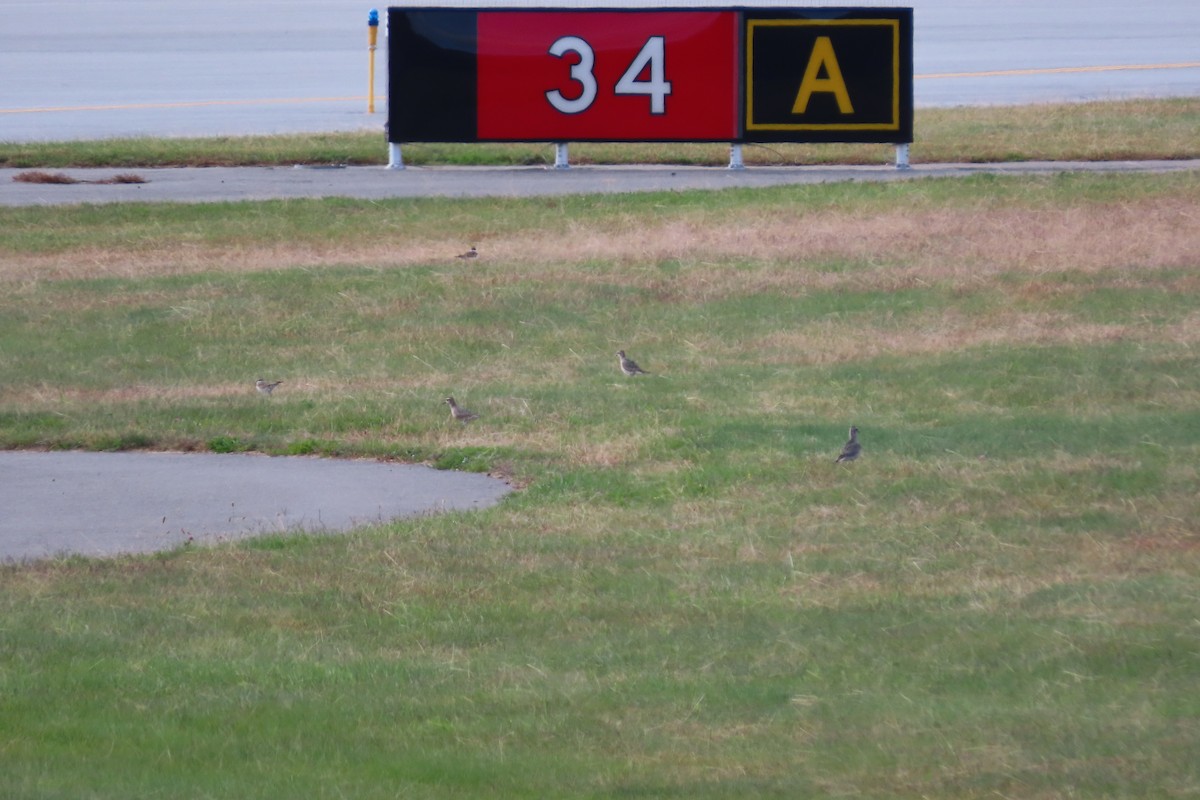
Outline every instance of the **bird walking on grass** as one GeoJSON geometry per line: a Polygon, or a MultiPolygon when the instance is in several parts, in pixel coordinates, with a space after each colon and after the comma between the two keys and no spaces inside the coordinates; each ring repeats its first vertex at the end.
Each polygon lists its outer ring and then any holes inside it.
{"type": "Polygon", "coordinates": [[[267,382],[260,377],[255,381],[255,387],[259,393],[266,396],[270,396],[276,387],[282,383],[282,381],[267,382]]]}
{"type": "Polygon", "coordinates": [[[478,418],[479,415],[459,406],[452,396],[447,398],[443,401],[449,405],[451,418],[462,423],[465,423],[478,418]]]}
{"type": "Polygon", "coordinates": [[[634,376],[640,374],[651,374],[644,370],[633,360],[627,357],[625,351],[619,350],[616,354],[618,358],[621,371],[627,376],[634,376]]]}
{"type": "Polygon", "coordinates": [[[861,452],[861,445],[858,441],[858,428],[852,425],[849,430],[849,439],[844,446],[840,454],[834,462],[837,463],[848,461],[852,461],[858,458],[861,452]]]}
{"type": "Polygon", "coordinates": [[[473,259],[478,257],[478,252],[476,246],[471,246],[470,249],[463,253],[457,255],[456,258],[461,259],[473,259]]]}

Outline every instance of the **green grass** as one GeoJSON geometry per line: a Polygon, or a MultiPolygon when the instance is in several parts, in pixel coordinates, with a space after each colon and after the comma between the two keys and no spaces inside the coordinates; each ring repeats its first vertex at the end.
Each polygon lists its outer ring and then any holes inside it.
{"type": "Polygon", "coordinates": [[[418,200],[0,209],[0,446],[229,450],[381,456],[508,474],[521,489],[492,510],[395,522],[336,537],[294,535],[111,560],[64,558],[0,568],[0,795],[13,798],[568,797],[1185,798],[1200,792],[1200,655],[1195,600],[1200,589],[1200,369],[1196,175],[1002,178],[537,200],[418,200]],[[1123,213],[1134,255],[1044,235],[1026,252],[1020,226],[994,240],[986,222],[1101,231],[1123,213]],[[488,232],[478,262],[404,260],[406,249],[433,240],[455,253],[465,230],[488,232]],[[600,231],[616,255],[556,257],[544,230],[584,240],[600,231]],[[756,256],[723,249],[720,225],[776,242],[756,256]],[[440,399],[450,392],[484,417],[468,427],[448,425],[440,399]],[[865,456],[851,465],[832,464],[852,422],[861,428],[865,456]],[[619,346],[655,375],[628,381],[615,370],[619,346]],[[669,259],[624,248],[663,237],[672,230],[669,259]],[[287,381],[269,401],[252,390],[258,373],[287,381]],[[179,258],[220,254],[209,269],[175,272],[179,258]],[[895,218],[923,220],[917,234],[893,227],[895,218]]]}
{"type": "MultiPolygon", "coordinates": [[[[1007,107],[974,107],[915,109],[914,140],[910,155],[912,163],[1049,160],[1177,159],[1200,157],[1195,131],[1200,125],[1200,98],[1174,98],[1007,107]]],[[[388,161],[381,115],[379,132],[261,137],[222,137],[179,139],[115,139],[85,142],[0,143],[0,167],[29,168],[199,166],[326,164],[383,165],[388,161]]],[[[571,163],[663,163],[725,166],[730,159],[727,144],[572,143],[570,150],[571,163]]],[[[471,144],[413,143],[402,147],[406,165],[543,165],[554,163],[554,146],[547,144],[471,144]]],[[[747,164],[803,164],[890,163],[895,156],[890,145],[782,145],[747,145],[743,156],[747,164]]]]}

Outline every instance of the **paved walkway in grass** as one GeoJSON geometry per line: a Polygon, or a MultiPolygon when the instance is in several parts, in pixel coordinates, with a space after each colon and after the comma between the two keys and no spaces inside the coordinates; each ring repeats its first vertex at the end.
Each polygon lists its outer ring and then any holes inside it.
{"type": "Polygon", "coordinates": [[[1163,172],[1200,170],[1200,160],[1159,161],[986,163],[982,164],[922,164],[901,170],[891,165],[848,166],[749,167],[735,171],[722,167],[660,166],[573,166],[565,170],[543,167],[409,167],[400,171],[379,167],[337,167],[94,169],[41,170],[66,175],[81,182],[70,184],[27,183],[12,180],[25,169],[0,168],[0,205],[13,206],[124,202],[209,202],[327,197],[342,197],[374,200],[415,197],[513,197],[760,187],[852,181],[887,181],[994,174],[1053,174],[1063,172],[1163,172]],[[108,184],[95,182],[131,172],[147,181],[139,184],[108,184]]]}
{"type": "Polygon", "coordinates": [[[434,470],[428,467],[373,461],[235,454],[134,452],[0,451],[0,563],[70,554],[97,556],[160,551],[188,544],[200,545],[264,534],[301,531],[337,533],[365,525],[432,512],[475,509],[493,505],[511,490],[504,481],[481,474],[434,470]]]}

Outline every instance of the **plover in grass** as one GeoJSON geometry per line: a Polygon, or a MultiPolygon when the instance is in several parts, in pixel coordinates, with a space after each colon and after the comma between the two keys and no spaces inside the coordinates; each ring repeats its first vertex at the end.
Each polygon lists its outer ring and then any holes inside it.
{"type": "Polygon", "coordinates": [[[270,396],[276,387],[282,383],[282,381],[268,382],[261,378],[258,378],[255,383],[255,387],[259,393],[268,396],[270,396]]]}
{"type": "Polygon", "coordinates": [[[858,441],[858,428],[852,425],[849,430],[849,438],[835,462],[836,463],[855,460],[861,454],[861,445],[858,441]]]}
{"type": "Polygon", "coordinates": [[[644,370],[634,361],[626,356],[625,351],[621,350],[616,353],[619,360],[619,366],[622,372],[627,376],[634,376],[640,374],[651,374],[644,370]]]}
{"type": "Polygon", "coordinates": [[[453,397],[448,397],[443,401],[450,406],[450,417],[454,420],[464,423],[478,418],[479,415],[459,406],[453,397]]]}
{"type": "Polygon", "coordinates": [[[472,246],[470,249],[463,253],[457,255],[456,258],[461,259],[473,259],[478,257],[478,252],[476,247],[472,246]]]}

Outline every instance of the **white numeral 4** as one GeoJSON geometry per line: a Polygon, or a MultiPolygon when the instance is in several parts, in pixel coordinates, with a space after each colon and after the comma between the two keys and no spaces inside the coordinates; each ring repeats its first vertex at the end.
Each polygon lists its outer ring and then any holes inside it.
{"type": "Polygon", "coordinates": [[[651,36],[614,87],[614,94],[647,95],[651,98],[651,113],[655,115],[664,114],[666,98],[671,92],[671,83],[665,80],[665,42],[663,36],[651,36]],[[638,80],[638,76],[648,68],[648,80],[638,80]]]}

